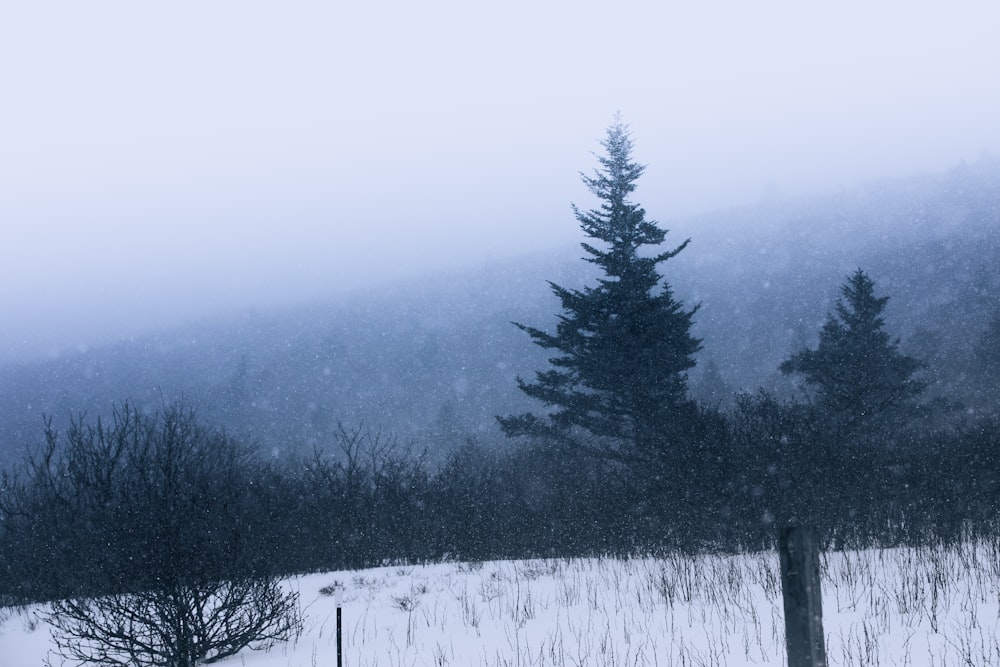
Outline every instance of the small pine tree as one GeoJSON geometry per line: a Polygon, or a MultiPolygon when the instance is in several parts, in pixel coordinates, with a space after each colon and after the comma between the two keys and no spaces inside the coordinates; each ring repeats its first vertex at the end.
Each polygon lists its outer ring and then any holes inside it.
{"type": "Polygon", "coordinates": [[[706,406],[717,409],[731,406],[735,402],[736,393],[733,389],[725,380],[714,359],[709,358],[703,367],[702,376],[692,383],[691,392],[692,397],[706,406]]]}
{"type": "Polygon", "coordinates": [[[975,358],[983,373],[995,380],[1000,373],[1000,309],[994,311],[986,329],[979,339],[974,352],[975,358]]]}
{"type": "Polygon", "coordinates": [[[816,404],[820,414],[837,420],[840,424],[855,425],[911,401],[924,389],[926,384],[912,377],[924,364],[898,351],[899,339],[891,339],[885,329],[882,313],[890,297],[876,297],[874,284],[864,271],[857,269],[841,287],[842,298],[837,301],[834,314],[829,315],[821,330],[818,348],[801,350],[780,365],[781,373],[802,375],[806,383],[815,390],[816,404]]]}
{"type": "Polygon", "coordinates": [[[498,419],[507,436],[544,435],[579,445],[582,432],[595,436],[603,452],[622,458],[645,460],[661,454],[668,441],[676,440],[694,417],[697,409],[687,397],[687,371],[696,364],[692,356],[700,349],[700,340],[691,335],[692,317],[697,308],[686,310],[657,270],[657,265],[679,254],[690,240],[667,252],[642,253],[644,246],[657,247],[664,242],[666,231],[644,216],[646,211],[629,199],[645,167],[632,160],[633,143],[626,125],[617,120],[607,131],[599,167],[592,176],[580,174],[584,183],[600,201],[600,208],[581,212],[574,204],[573,211],[584,233],[604,247],[582,242],[586,260],[601,268],[604,274],[592,288],[571,289],[549,282],[563,309],[554,334],[516,323],[538,346],[555,351],[550,370],[537,373],[534,383],[517,378],[519,389],[549,409],[542,417],[530,413],[498,419]]]}
{"type": "Polygon", "coordinates": [[[961,375],[968,387],[969,407],[977,411],[996,415],[1000,410],[996,397],[1000,391],[1000,309],[996,309],[992,313],[985,329],[972,346],[968,371],[961,375]]]}

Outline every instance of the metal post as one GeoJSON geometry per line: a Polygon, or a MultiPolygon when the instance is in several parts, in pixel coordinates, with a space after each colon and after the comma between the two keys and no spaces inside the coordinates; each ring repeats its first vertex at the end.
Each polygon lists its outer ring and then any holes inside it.
{"type": "Polygon", "coordinates": [[[342,667],[342,611],[339,605],[336,610],[336,622],[337,644],[337,667],[342,667]]]}
{"type": "Polygon", "coordinates": [[[797,525],[790,525],[779,530],[779,551],[785,618],[788,667],[826,667],[826,663],[822,618],[821,588],[818,545],[814,528],[797,525]]]}
{"type": "Polygon", "coordinates": [[[334,593],[336,608],[336,639],[337,667],[343,667],[342,656],[342,613],[343,587],[338,581],[335,585],[334,593]]]}

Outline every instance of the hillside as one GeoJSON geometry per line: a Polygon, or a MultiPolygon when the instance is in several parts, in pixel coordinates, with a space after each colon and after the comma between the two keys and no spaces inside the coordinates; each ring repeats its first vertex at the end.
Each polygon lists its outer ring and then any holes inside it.
{"type": "MultiPolygon", "coordinates": [[[[558,305],[544,281],[582,287],[591,278],[578,250],[572,247],[462,272],[442,273],[386,289],[356,292],[348,297],[221,317],[98,348],[0,366],[0,460],[12,461],[42,435],[42,414],[53,415],[59,425],[75,414],[100,415],[125,397],[150,406],[184,396],[206,421],[249,436],[277,456],[325,446],[338,422],[367,425],[397,436],[400,444],[439,454],[469,439],[500,442],[493,415],[529,408],[513,380],[543,367],[545,357],[510,321],[550,327],[558,305]]],[[[691,236],[692,246],[662,268],[679,296],[690,304],[699,303],[695,334],[705,339],[699,366],[691,374],[693,394],[705,401],[726,406],[734,391],[767,388],[787,397],[796,391],[776,370],[780,361],[802,345],[812,344],[845,274],[862,266],[889,296],[888,328],[902,337],[904,349],[926,360],[933,396],[976,408],[991,405],[972,353],[1000,301],[1000,160],[985,159],[944,173],[878,183],[859,190],[795,201],[775,200],[682,221],[663,221],[673,244],[691,236]]]]}

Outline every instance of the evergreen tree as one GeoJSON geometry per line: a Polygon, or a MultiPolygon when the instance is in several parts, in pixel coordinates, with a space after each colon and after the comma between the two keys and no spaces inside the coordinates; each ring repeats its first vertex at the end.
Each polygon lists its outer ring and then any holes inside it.
{"type": "Polygon", "coordinates": [[[538,346],[555,351],[549,371],[537,372],[534,383],[518,378],[518,388],[548,408],[543,417],[530,413],[498,419],[507,436],[540,435],[579,445],[585,432],[591,445],[621,460],[641,461],[662,456],[663,450],[689,430],[698,408],[687,398],[687,370],[694,366],[693,354],[700,349],[700,340],[691,336],[692,317],[697,308],[686,310],[657,270],[658,265],[683,251],[689,240],[666,252],[642,252],[646,246],[661,246],[667,232],[645,216],[645,210],[629,199],[645,167],[632,160],[633,143],[627,126],[616,119],[602,143],[606,153],[598,157],[600,167],[590,176],[581,174],[582,181],[600,201],[600,208],[582,211],[574,205],[572,210],[586,236],[601,244],[582,243],[586,259],[604,271],[596,286],[576,290],[549,282],[563,309],[554,334],[516,323],[538,346]]]}
{"type": "Polygon", "coordinates": [[[977,411],[996,414],[1000,411],[996,398],[1000,390],[1000,308],[993,311],[985,330],[974,343],[969,360],[971,364],[964,376],[968,386],[969,407],[977,411]]]}
{"type": "Polygon", "coordinates": [[[703,367],[702,376],[692,383],[691,392],[692,397],[704,404],[713,408],[728,408],[734,403],[736,396],[734,389],[725,381],[717,364],[713,358],[709,358],[703,367]]]}
{"type": "Polygon", "coordinates": [[[883,311],[890,297],[876,297],[874,284],[864,271],[857,269],[841,287],[842,298],[837,301],[834,314],[829,315],[821,330],[818,348],[801,350],[780,365],[781,373],[802,375],[806,383],[815,390],[816,405],[821,414],[837,420],[840,425],[855,425],[913,400],[926,386],[912,376],[924,365],[915,359],[899,352],[899,339],[892,339],[884,329],[883,311]]]}
{"type": "Polygon", "coordinates": [[[975,349],[974,354],[982,373],[988,376],[995,381],[1000,372],[1000,309],[996,309],[993,313],[985,331],[981,336],[975,349]]]}

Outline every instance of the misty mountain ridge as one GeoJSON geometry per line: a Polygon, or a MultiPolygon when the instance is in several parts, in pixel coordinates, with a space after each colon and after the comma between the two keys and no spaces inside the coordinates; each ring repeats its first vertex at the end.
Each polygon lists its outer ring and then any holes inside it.
{"type": "MultiPolygon", "coordinates": [[[[595,274],[577,245],[469,270],[443,273],[325,301],[242,312],[49,359],[0,365],[0,460],[14,461],[28,444],[41,441],[43,413],[63,426],[72,414],[102,415],[125,397],[150,408],[182,397],[196,407],[202,420],[248,436],[278,456],[325,446],[338,423],[361,424],[397,436],[401,445],[440,453],[467,440],[501,440],[493,416],[537,408],[516,389],[515,377],[544,369],[546,354],[510,323],[514,321],[542,328],[554,327],[559,305],[545,281],[576,288],[592,283],[595,274]]],[[[973,405],[982,400],[969,377],[975,370],[969,351],[1000,304],[1000,160],[985,158],[943,173],[882,182],[825,197],[775,199],[666,224],[668,247],[692,237],[691,247],[660,267],[668,282],[688,306],[699,304],[694,333],[705,340],[697,367],[690,374],[693,396],[725,407],[735,391],[767,388],[786,398],[796,396],[796,387],[776,369],[790,353],[814,342],[846,274],[861,266],[874,278],[879,293],[889,295],[887,329],[903,339],[903,349],[926,361],[934,382],[929,395],[973,405]]]]}

